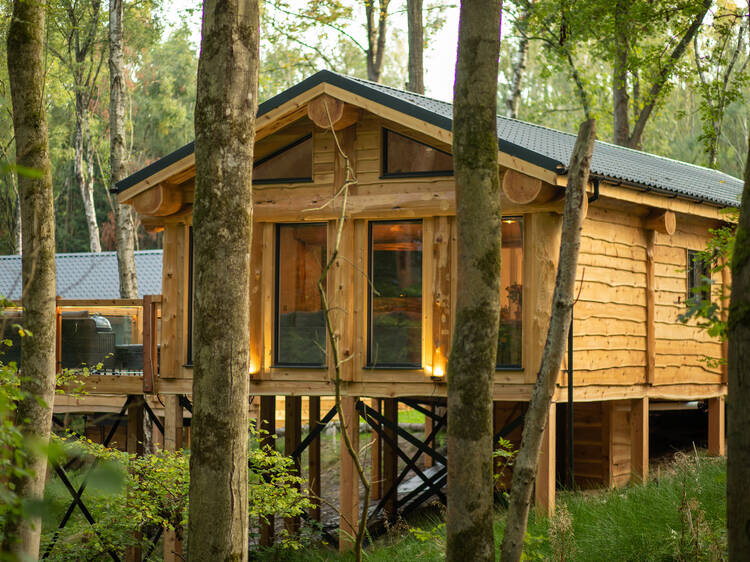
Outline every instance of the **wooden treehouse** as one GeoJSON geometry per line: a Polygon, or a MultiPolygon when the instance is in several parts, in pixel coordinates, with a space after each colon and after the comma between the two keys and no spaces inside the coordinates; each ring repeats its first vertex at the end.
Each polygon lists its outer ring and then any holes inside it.
{"type": "MultiPolygon", "coordinates": [[[[276,397],[285,397],[285,447],[299,459],[301,449],[309,448],[311,489],[320,491],[319,428],[333,417],[321,415],[320,398],[333,395],[332,370],[316,283],[331,247],[341,201],[326,205],[344,182],[345,165],[330,129],[329,116],[342,150],[352,164],[358,182],[351,188],[340,258],[326,283],[337,339],[344,357],[342,390],[347,418],[362,415],[374,429],[373,470],[378,508],[390,516],[429,495],[443,499],[447,460],[434,445],[434,432],[447,422],[440,407],[448,391],[444,375],[451,340],[456,287],[456,207],[451,150],[451,104],[323,70],[258,107],[254,171],[250,348],[252,397],[259,397],[262,422],[273,432],[276,397]],[[421,440],[398,428],[396,419],[399,400],[426,412],[429,427],[421,440]],[[399,458],[422,482],[407,499],[393,492],[400,479],[399,458]],[[300,410],[303,396],[313,432],[303,440],[300,410]],[[417,449],[416,457],[407,456],[398,445],[407,442],[417,449]]],[[[613,486],[648,478],[649,412],[696,401],[707,404],[708,446],[712,453],[723,454],[726,370],[706,362],[705,357],[726,358],[726,348],[693,323],[677,319],[707,270],[696,254],[707,246],[711,230],[727,220],[721,208],[737,205],[742,182],[719,172],[597,141],[593,159],[577,280],[572,345],[552,404],[536,488],[537,506],[553,509],[556,482],[574,478],[577,485],[613,486]]],[[[575,136],[499,116],[497,123],[503,214],[501,322],[494,390],[496,432],[518,443],[524,410],[531,394],[545,339],[558,257],[566,174],[575,136]]],[[[100,377],[90,383],[89,393],[158,394],[166,401],[166,444],[178,446],[185,396],[191,393],[192,218],[195,166],[192,142],[118,183],[117,200],[132,205],[148,228],[164,231],[162,288],[159,371],[144,367],[144,377],[100,377]]],[[[343,451],[340,460],[340,510],[349,522],[358,519],[359,492],[351,461],[343,451]]],[[[719,274],[709,297],[719,304],[728,278],[719,274]]]]}

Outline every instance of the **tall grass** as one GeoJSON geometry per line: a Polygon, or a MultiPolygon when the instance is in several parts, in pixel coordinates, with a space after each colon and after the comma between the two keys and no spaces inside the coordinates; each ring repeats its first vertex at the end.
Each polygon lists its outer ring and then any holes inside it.
{"type": "MultiPolygon", "coordinates": [[[[559,492],[557,505],[564,505],[571,516],[574,552],[563,558],[568,561],[590,562],[701,560],[718,560],[706,553],[711,545],[705,544],[701,555],[680,557],[680,539],[690,539],[691,533],[684,521],[686,499],[691,505],[691,517],[705,522],[699,540],[725,546],[726,510],[726,460],[692,456],[678,460],[644,486],[586,492],[559,492]]],[[[417,560],[440,560],[444,558],[445,526],[436,515],[418,521],[400,525],[388,536],[380,539],[366,551],[365,559],[374,562],[411,562],[417,560]]],[[[557,521],[531,514],[527,536],[526,560],[561,560],[550,539],[550,529],[557,521]]],[[[304,561],[349,560],[349,555],[339,554],[330,548],[306,549],[291,557],[285,552],[283,559],[304,561]]],[[[496,514],[495,537],[498,554],[505,520],[505,511],[496,514]]],[[[267,553],[267,560],[276,558],[272,553],[267,553]]]]}

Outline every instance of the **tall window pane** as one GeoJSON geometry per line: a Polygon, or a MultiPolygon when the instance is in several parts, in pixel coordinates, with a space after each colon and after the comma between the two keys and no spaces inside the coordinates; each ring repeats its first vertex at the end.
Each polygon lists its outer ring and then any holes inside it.
{"type": "Polygon", "coordinates": [[[317,284],[326,261],[326,224],[292,224],[277,226],[277,253],[276,266],[277,284],[276,307],[277,311],[275,357],[276,365],[297,365],[320,366],[325,364],[325,325],[321,302],[317,284]]]}
{"type": "Polygon", "coordinates": [[[503,218],[502,225],[501,299],[500,324],[498,341],[497,362],[497,367],[520,367],[522,363],[522,312],[523,260],[522,218],[503,218]]]}
{"type": "Polygon", "coordinates": [[[421,367],[422,305],[422,223],[414,221],[397,222],[379,222],[370,224],[370,273],[372,284],[370,295],[371,310],[370,319],[370,335],[368,357],[370,366],[392,366],[421,367]]]}

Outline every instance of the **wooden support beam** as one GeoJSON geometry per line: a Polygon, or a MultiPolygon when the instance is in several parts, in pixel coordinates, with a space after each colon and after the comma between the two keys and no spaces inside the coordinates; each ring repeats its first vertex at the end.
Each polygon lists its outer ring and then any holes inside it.
{"type": "MultiPolygon", "coordinates": [[[[383,493],[382,482],[382,438],[376,431],[372,431],[371,436],[371,474],[370,478],[371,488],[370,494],[372,499],[376,500],[381,498],[383,493]]],[[[371,400],[371,406],[377,413],[382,413],[382,400],[376,398],[371,400]]]]}
{"type": "MultiPolygon", "coordinates": [[[[385,443],[382,451],[383,459],[383,465],[382,486],[383,494],[387,494],[395,484],[398,474],[398,455],[396,450],[389,444],[385,443]]],[[[398,409],[397,400],[392,398],[386,398],[383,402],[383,416],[396,424],[398,423],[398,409]]],[[[392,493],[384,507],[384,512],[387,519],[391,521],[395,520],[398,505],[397,498],[397,493],[392,493]]],[[[384,426],[384,434],[394,443],[398,443],[398,436],[394,430],[384,426]]]]}
{"type": "MultiPolygon", "coordinates": [[[[351,550],[353,546],[359,517],[359,478],[357,474],[354,461],[346,448],[343,434],[340,440],[340,524],[339,547],[340,552],[351,550]]],[[[359,414],[356,409],[357,397],[341,397],[341,408],[344,419],[344,423],[341,428],[343,433],[345,425],[352,445],[355,451],[359,451],[359,414]]]]}
{"type": "Polygon", "coordinates": [[[630,417],[631,425],[631,481],[635,483],[646,483],[648,478],[649,464],[649,401],[648,397],[631,400],[631,413],[630,417]]]}
{"type": "MultiPolygon", "coordinates": [[[[144,415],[145,411],[143,397],[141,396],[132,396],[132,400],[128,408],[127,441],[127,450],[128,454],[142,456],[144,452],[144,415]]],[[[140,546],[131,546],[126,549],[126,562],[141,562],[142,556],[142,552],[140,546]]],[[[136,541],[140,541],[141,535],[140,530],[135,533],[136,541]]]]}
{"type": "MultiPolygon", "coordinates": [[[[260,415],[260,430],[265,434],[261,441],[261,446],[275,449],[275,440],[273,436],[276,430],[275,420],[276,412],[276,396],[261,396],[260,415]]],[[[274,519],[273,515],[267,516],[268,522],[261,522],[260,527],[260,542],[261,546],[269,546],[273,544],[274,538],[274,519]]]]}
{"type": "MultiPolygon", "coordinates": [[[[168,451],[179,451],[182,447],[183,419],[183,409],[180,404],[178,395],[168,395],[164,397],[165,408],[164,411],[164,449],[168,451]]],[[[181,529],[164,530],[163,552],[164,562],[177,562],[183,560],[183,556],[182,533],[181,529]]]]}
{"type": "Polygon", "coordinates": [[[666,210],[655,210],[644,219],[644,229],[654,231],[671,236],[676,232],[676,216],[674,212],[666,210]]]}
{"type": "Polygon", "coordinates": [[[535,507],[538,512],[549,517],[553,514],[555,506],[556,482],[556,403],[551,403],[548,422],[542,438],[542,446],[540,454],[537,472],[535,492],[535,507]]]}
{"type": "Polygon", "coordinates": [[[646,360],[645,383],[654,385],[655,377],[656,349],[655,306],[655,259],[654,255],[656,233],[652,230],[647,230],[646,233],[646,336],[646,360]]]}
{"type": "MultiPolygon", "coordinates": [[[[301,442],[301,413],[302,409],[301,400],[301,396],[285,396],[285,431],[284,435],[285,455],[290,456],[301,442]]],[[[300,526],[300,517],[293,517],[285,518],[284,524],[287,531],[291,534],[298,534],[300,526]]],[[[294,468],[297,475],[301,475],[301,466],[300,459],[296,458],[294,468]]]]}
{"type": "MultiPolygon", "coordinates": [[[[429,447],[433,448],[435,443],[434,439],[429,441],[427,439],[433,431],[434,425],[434,420],[429,416],[425,414],[424,434],[424,438],[425,444],[429,447]]],[[[432,456],[428,455],[423,455],[424,463],[424,468],[428,468],[433,466],[434,462],[432,456]]],[[[429,404],[431,405],[427,406],[428,410],[433,413],[435,412],[435,408],[434,404],[429,404]]]]}
{"type": "Polygon", "coordinates": [[[329,130],[332,122],[334,130],[338,131],[354,124],[358,121],[362,113],[360,108],[343,102],[326,94],[322,94],[310,102],[307,107],[307,114],[310,120],[317,126],[323,129],[329,130]]]}
{"type": "Polygon", "coordinates": [[[180,186],[164,182],[135,196],[132,200],[132,204],[136,211],[141,215],[160,217],[173,214],[180,210],[183,202],[183,194],[180,186]]]}
{"type": "MultiPolygon", "coordinates": [[[[313,520],[321,521],[321,442],[319,435],[310,444],[308,448],[308,483],[312,496],[311,500],[312,506],[310,510],[310,515],[313,520]]],[[[309,406],[308,425],[311,432],[316,428],[321,418],[320,407],[320,397],[314,396],[309,396],[309,406]]]]}
{"type": "Polygon", "coordinates": [[[545,203],[551,200],[563,190],[545,182],[543,182],[539,179],[522,173],[513,169],[506,169],[502,175],[502,193],[510,202],[523,205],[535,203],[545,203]]]}
{"type": "Polygon", "coordinates": [[[725,396],[708,399],[708,454],[714,456],[725,456],[726,450],[725,413],[725,396]]]}

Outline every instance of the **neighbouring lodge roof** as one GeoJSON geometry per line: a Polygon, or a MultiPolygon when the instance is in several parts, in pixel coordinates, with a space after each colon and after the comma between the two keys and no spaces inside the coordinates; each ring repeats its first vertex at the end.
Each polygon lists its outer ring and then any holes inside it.
{"type": "MultiPolygon", "coordinates": [[[[119,299],[119,277],[116,252],[102,252],[100,253],[80,253],[56,254],[56,287],[58,296],[65,299],[119,299]]],[[[162,250],[144,250],[135,252],[136,269],[139,298],[147,294],[161,294],[162,268],[162,250]]],[[[22,260],[20,255],[0,256],[0,295],[12,300],[20,300],[22,289],[21,274],[22,260]]]]}
{"type": "MultiPolygon", "coordinates": [[[[742,181],[722,172],[623,147],[597,140],[590,169],[594,176],[616,184],[620,183],[640,190],[657,192],[725,206],[738,206],[742,187],[742,181]]],[[[257,108],[259,117],[321,83],[326,83],[449,131],[452,127],[452,104],[365,80],[342,75],[328,70],[322,70],[263,103],[257,108]]],[[[566,174],[576,135],[521,121],[498,116],[497,123],[499,150],[510,155],[562,175],[566,174]]],[[[117,193],[142,181],[162,169],[192,153],[195,146],[192,142],[117,183],[117,193]]]]}

